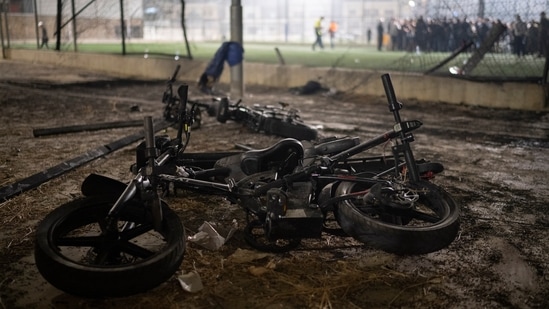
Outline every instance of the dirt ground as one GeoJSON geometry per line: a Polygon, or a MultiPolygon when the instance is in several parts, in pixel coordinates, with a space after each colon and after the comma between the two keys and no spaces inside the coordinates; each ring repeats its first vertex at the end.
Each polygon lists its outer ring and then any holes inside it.
{"type": "MultiPolygon", "coordinates": [[[[227,228],[235,219],[241,228],[218,251],[211,251],[190,242],[179,273],[162,285],[146,293],[130,297],[106,299],[84,299],[65,294],[48,284],[37,271],[32,254],[34,231],[39,221],[54,208],[79,196],[81,182],[89,173],[99,173],[124,181],[131,179],[129,168],[133,162],[135,143],[79,167],[39,186],[0,203],[0,308],[222,308],[549,308],[549,190],[547,183],[549,168],[549,113],[504,110],[404,100],[403,119],[419,119],[425,124],[415,135],[414,149],[416,156],[444,163],[445,171],[433,181],[449,191],[462,209],[460,234],[448,248],[422,256],[397,256],[367,247],[352,239],[326,234],[320,239],[307,240],[299,248],[288,253],[276,255],[254,251],[242,238],[243,211],[220,198],[187,193],[167,198],[167,202],[181,217],[188,235],[193,235],[205,220],[227,228]],[[185,292],[176,277],[194,270],[199,274],[204,288],[196,293],[185,292]]],[[[162,115],[161,97],[165,81],[135,81],[119,80],[94,73],[20,63],[0,61],[0,188],[140,130],[136,127],[34,137],[33,129],[112,121],[141,120],[147,114],[159,119],[162,115]]],[[[318,127],[323,136],[359,136],[363,141],[392,128],[392,116],[388,111],[385,98],[356,96],[345,92],[331,97],[321,93],[304,96],[293,95],[289,90],[249,86],[243,104],[274,104],[283,101],[298,109],[303,120],[318,127]]],[[[280,138],[251,132],[237,123],[219,123],[213,118],[204,117],[201,127],[193,132],[188,151],[233,151],[236,143],[244,143],[256,148],[266,147],[280,138]]],[[[205,98],[191,87],[191,99],[205,98]]],[[[174,129],[162,132],[173,137],[174,129]]],[[[218,91],[227,90],[225,85],[220,85],[218,91]]]]}

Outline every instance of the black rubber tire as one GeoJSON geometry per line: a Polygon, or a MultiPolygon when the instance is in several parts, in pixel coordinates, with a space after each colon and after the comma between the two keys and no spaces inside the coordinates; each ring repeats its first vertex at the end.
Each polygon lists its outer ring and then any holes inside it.
{"type": "Polygon", "coordinates": [[[207,112],[208,116],[212,117],[217,116],[217,112],[219,107],[218,108],[220,100],[221,99],[215,99],[208,105],[207,112]]]}
{"type": "Polygon", "coordinates": [[[129,201],[121,211],[120,219],[130,223],[135,223],[134,227],[120,234],[119,240],[107,241],[101,236],[99,225],[104,223],[103,219],[116,199],[96,196],[79,199],[63,205],[48,214],[37,227],[34,252],[37,268],[45,279],[57,288],[67,293],[79,296],[95,298],[127,296],[149,290],[168,280],[180,267],[185,252],[185,238],[184,229],[180,219],[175,212],[163,204],[163,219],[161,231],[156,233],[151,226],[151,214],[138,201],[129,201]],[[100,253],[109,254],[108,261],[98,261],[100,253]]]}
{"type": "MultiPolygon", "coordinates": [[[[450,195],[443,189],[431,183],[421,181],[420,186],[425,190],[419,197],[418,203],[431,210],[433,214],[429,220],[435,222],[423,222],[417,219],[413,219],[413,214],[405,211],[399,211],[398,216],[394,216],[394,212],[377,217],[366,214],[351,198],[340,202],[337,208],[337,218],[343,230],[352,237],[372,247],[391,253],[402,255],[424,254],[437,251],[446,247],[454,240],[459,230],[459,208],[450,195]]],[[[337,189],[337,195],[344,195],[364,190],[364,186],[349,182],[343,182],[337,189]]],[[[419,212],[415,211],[416,217],[419,212]]]]}
{"type": "Polygon", "coordinates": [[[229,102],[227,98],[223,98],[215,105],[216,111],[216,119],[221,123],[226,123],[226,121],[230,119],[229,102]]]}
{"type": "Polygon", "coordinates": [[[284,137],[294,138],[298,140],[306,140],[311,141],[316,139],[318,135],[317,130],[304,124],[298,123],[292,123],[283,121],[279,119],[271,118],[270,117],[268,125],[265,125],[265,131],[269,131],[267,133],[279,136],[284,137]]]}

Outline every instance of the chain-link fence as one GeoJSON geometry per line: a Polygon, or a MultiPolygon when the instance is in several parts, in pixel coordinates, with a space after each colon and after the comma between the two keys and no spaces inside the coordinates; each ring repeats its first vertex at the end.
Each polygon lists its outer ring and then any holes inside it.
{"type": "MultiPolygon", "coordinates": [[[[546,28],[541,24],[540,12],[549,11],[549,1],[542,0],[344,0],[242,0],[243,14],[243,35],[245,42],[265,42],[311,44],[314,40],[313,24],[320,16],[324,16],[326,25],[332,20],[338,23],[337,44],[376,45],[379,40],[383,51],[405,51],[405,55],[393,64],[392,69],[426,72],[437,74],[450,74],[448,67],[455,73],[470,77],[494,76],[504,79],[538,79],[544,75],[544,43],[549,41],[546,28]],[[526,26],[522,34],[517,34],[517,14],[526,26]],[[498,32],[489,37],[494,25],[502,25],[498,32]],[[453,54],[457,49],[462,52],[453,54]]],[[[2,42],[18,48],[58,48],[62,50],[79,50],[79,44],[104,42],[102,50],[121,53],[166,53],[172,55],[185,54],[184,46],[171,50],[160,50],[155,47],[166,42],[183,42],[186,33],[189,43],[211,41],[220,43],[230,37],[230,0],[0,0],[2,5],[1,24],[2,42]],[[185,18],[185,33],[182,26],[181,19],[183,7],[185,18]],[[45,34],[49,39],[47,46],[41,41],[45,34]]]]}

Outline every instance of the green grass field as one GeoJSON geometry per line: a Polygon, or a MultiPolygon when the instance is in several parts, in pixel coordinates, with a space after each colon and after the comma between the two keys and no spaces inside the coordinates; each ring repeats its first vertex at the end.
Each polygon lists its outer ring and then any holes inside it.
{"type": "MultiPolygon", "coordinates": [[[[450,55],[450,53],[408,53],[400,51],[378,51],[373,45],[338,45],[333,49],[328,47],[322,50],[313,51],[310,44],[262,43],[244,43],[245,57],[246,62],[259,62],[277,64],[280,60],[275,50],[277,47],[285,64],[318,67],[332,67],[377,70],[391,70],[409,72],[424,72],[434,67],[450,55]]],[[[484,59],[472,73],[471,76],[494,77],[509,77],[514,78],[542,76],[544,59],[531,56],[521,59],[516,59],[513,55],[505,54],[487,54],[484,59]]],[[[126,54],[131,55],[136,55],[152,57],[187,57],[187,47],[182,43],[130,42],[126,43],[126,54]]],[[[221,45],[221,42],[191,42],[190,48],[193,59],[209,61],[221,45]]],[[[122,43],[79,43],[77,52],[109,53],[122,54],[122,43]]],[[[462,66],[467,60],[471,53],[463,53],[439,69],[437,73],[449,74],[449,68],[455,66],[462,66]]],[[[31,44],[12,44],[12,48],[23,48],[30,49],[37,47],[31,44]]],[[[61,46],[62,50],[70,51],[75,50],[71,44],[61,46]]]]}
{"type": "MultiPolygon", "coordinates": [[[[396,52],[378,51],[374,46],[340,45],[333,49],[327,48],[321,50],[313,51],[310,44],[261,43],[246,43],[244,47],[245,51],[245,60],[249,62],[281,63],[274,48],[278,48],[285,64],[321,67],[337,67],[361,69],[386,69],[391,67],[407,54],[403,52],[396,52]]],[[[132,55],[141,55],[171,57],[176,56],[187,57],[187,47],[182,43],[135,43],[131,42],[126,44],[126,53],[132,55]]],[[[204,60],[211,60],[221,43],[216,42],[194,42],[189,45],[193,59],[204,60]]],[[[79,43],[77,52],[110,53],[122,54],[122,43],[79,43]]],[[[31,44],[12,44],[12,48],[21,48],[30,49],[37,47],[31,44]]],[[[60,49],[68,51],[74,50],[72,45],[63,45],[60,49]]]]}

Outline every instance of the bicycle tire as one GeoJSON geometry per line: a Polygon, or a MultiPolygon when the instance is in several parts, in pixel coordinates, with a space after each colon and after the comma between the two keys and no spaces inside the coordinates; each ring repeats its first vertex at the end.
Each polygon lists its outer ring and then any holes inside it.
{"type": "Polygon", "coordinates": [[[227,98],[223,98],[219,101],[215,102],[214,109],[215,107],[216,119],[221,123],[226,123],[226,121],[230,119],[229,102],[227,98]]]}
{"type": "Polygon", "coordinates": [[[280,119],[272,118],[267,118],[265,125],[265,131],[271,134],[283,137],[294,138],[298,140],[310,140],[308,141],[316,140],[318,136],[317,130],[313,128],[302,123],[293,123],[284,121],[280,119]]]}
{"type": "Polygon", "coordinates": [[[55,287],[67,293],[78,296],[94,298],[126,296],[143,292],[153,288],[168,280],[180,267],[185,252],[185,238],[183,225],[177,214],[163,203],[162,208],[163,216],[162,227],[159,232],[153,232],[151,215],[141,203],[135,200],[129,201],[121,211],[120,219],[136,225],[128,230],[120,233],[117,240],[108,240],[100,234],[102,221],[116,199],[109,197],[94,196],[78,199],[65,204],[48,214],[37,227],[34,253],[37,268],[43,277],[55,287]]]}
{"type": "MultiPolygon", "coordinates": [[[[427,207],[437,216],[433,215],[428,219],[436,222],[428,222],[422,225],[415,222],[421,214],[415,210],[397,212],[398,216],[388,219],[387,214],[377,217],[360,205],[354,200],[348,199],[339,203],[337,209],[337,218],[342,228],[347,234],[364,243],[378,249],[399,255],[411,255],[424,254],[437,251],[446,247],[454,240],[459,230],[459,207],[447,192],[434,184],[422,181],[419,186],[426,191],[421,193],[418,201],[422,206],[427,207]]],[[[343,182],[338,188],[336,194],[343,195],[364,190],[363,186],[350,182],[343,182]]]]}

